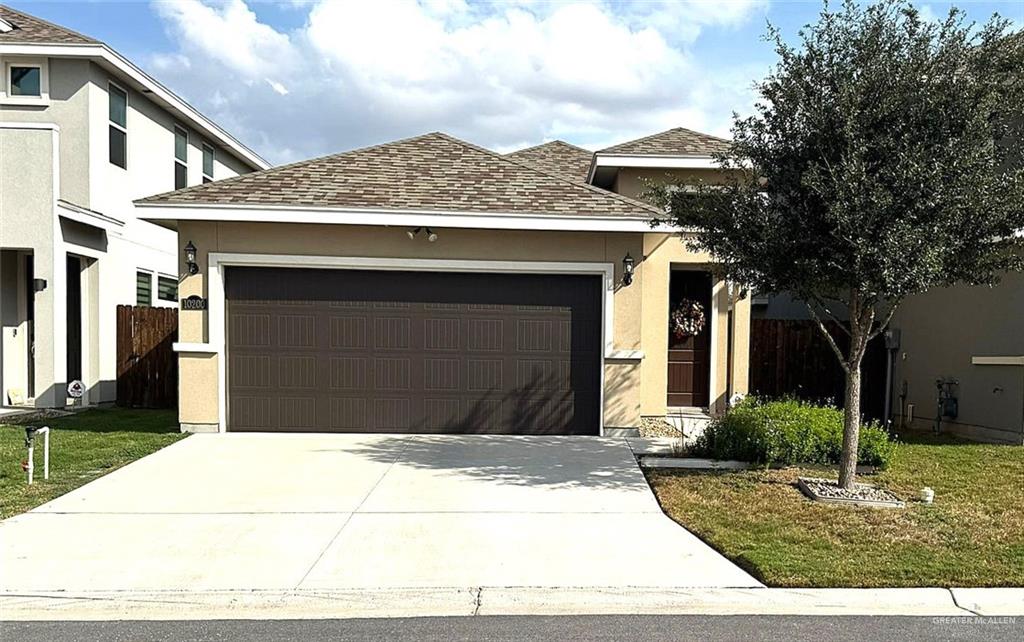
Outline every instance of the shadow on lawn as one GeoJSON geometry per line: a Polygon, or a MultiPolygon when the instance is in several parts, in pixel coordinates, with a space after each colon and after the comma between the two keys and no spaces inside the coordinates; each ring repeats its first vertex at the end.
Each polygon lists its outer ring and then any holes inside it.
{"type": "Polygon", "coordinates": [[[67,431],[109,433],[116,432],[175,433],[179,432],[179,428],[176,409],[165,410],[137,409],[129,409],[112,407],[78,411],[71,414],[42,412],[1,418],[0,424],[21,428],[25,426],[49,426],[55,431],[67,431]]]}

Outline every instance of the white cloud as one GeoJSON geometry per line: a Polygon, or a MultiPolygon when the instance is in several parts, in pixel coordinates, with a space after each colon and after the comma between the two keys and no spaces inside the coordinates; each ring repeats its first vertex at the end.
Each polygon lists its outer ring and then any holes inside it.
{"type": "Polygon", "coordinates": [[[268,78],[264,79],[270,87],[278,94],[282,96],[287,96],[290,92],[284,85],[279,82],[274,81],[268,78]]]}
{"type": "Polygon", "coordinates": [[[728,2],[546,3],[523,2],[470,4],[463,0],[377,1],[319,0],[296,8],[309,13],[304,26],[287,34],[261,22],[243,0],[208,5],[196,0],[153,3],[179,50],[153,57],[160,76],[273,161],[282,162],[439,129],[500,150],[557,137],[597,146],[679,125],[725,134],[732,110],[749,105],[748,81],[738,82],[734,74],[709,75],[688,51],[703,29],[740,25],[762,0],[728,2]]]}

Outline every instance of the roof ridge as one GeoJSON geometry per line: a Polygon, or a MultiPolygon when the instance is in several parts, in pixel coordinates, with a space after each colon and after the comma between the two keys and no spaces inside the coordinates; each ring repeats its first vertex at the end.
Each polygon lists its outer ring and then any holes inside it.
{"type": "Polygon", "coordinates": [[[554,139],[543,143],[509,152],[502,156],[511,156],[511,155],[534,150],[550,145],[557,144],[563,145],[592,155],[594,152],[585,148],[581,147],[560,139],[554,139]]]}
{"type": "Polygon", "coordinates": [[[608,196],[633,206],[639,206],[662,216],[662,213],[650,204],[637,200],[594,186],[589,183],[574,181],[563,176],[538,168],[532,164],[505,156],[485,148],[454,137],[443,132],[432,132],[450,141],[480,152],[504,162],[513,164],[531,171],[570,185],[576,188],[583,188],[591,192],[604,196],[608,196]]]}
{"type": "MultiPolygon", "coordinates": [[[[31,14],[28,14],[13,8],[8,5],[0,3],[0,9],[8,11],[20,17],[42,23],[48,26],[65,32],[97,44],[105,44],[103,42],[74,30],[57,24],[31,14]]],[[[18,29],[22,28],[18,24],[13,25],[18,29]]]]}
{"type": "Polygon", "coordinates": [[[620,142],[597,151],[596,153],[604,152],[624,145],[644,142],[664,135],[669,133],[678,131],[714,139],[724,142],[731,142],[727,139],[684,127],[678,126],[638,138],[620,142]]]}
{"type": "Polygon", "coordinates": [[[277,172],[334,158],[391,145],[410,142],[430,136],[433,133],[427,133],[382,143],[373,144],[302,160],[296,161],[282,165],[278,165],[210,182],[190,186],[176,190],[172,190],[144,197],[135,201],[143,203],[160,198],[173,193],[188,193],[201,191],[209,185],[215,184],[221,186],[277,172]]]}

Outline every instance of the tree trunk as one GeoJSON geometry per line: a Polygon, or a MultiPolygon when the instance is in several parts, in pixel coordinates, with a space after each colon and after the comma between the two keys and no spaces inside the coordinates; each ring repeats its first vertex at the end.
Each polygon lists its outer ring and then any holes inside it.
{"type": "Polygon", "coordinates": [[[861,374],[859,357],[856,363],[848,363],[848,369],[846,380],[844,414],[843,448],[840,460],[839,473],[839,485],[845,489],[852,489],[855,482],[858,457],[858,450],[860,418],[861,374]]]}

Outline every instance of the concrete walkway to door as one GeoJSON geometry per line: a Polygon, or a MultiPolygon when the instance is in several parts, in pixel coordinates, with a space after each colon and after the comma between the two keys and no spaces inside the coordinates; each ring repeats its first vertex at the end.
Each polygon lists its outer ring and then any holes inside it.
{"type": "Polygon", "coordinates": [[[624,439],[577,437],[225,434],[195,435],[38,508],[0,523],[0,593],[28,594],[45,591],[175,591],[420,588],[441,587],[756,587],[759,583],[662,513],[624,439]]]}

